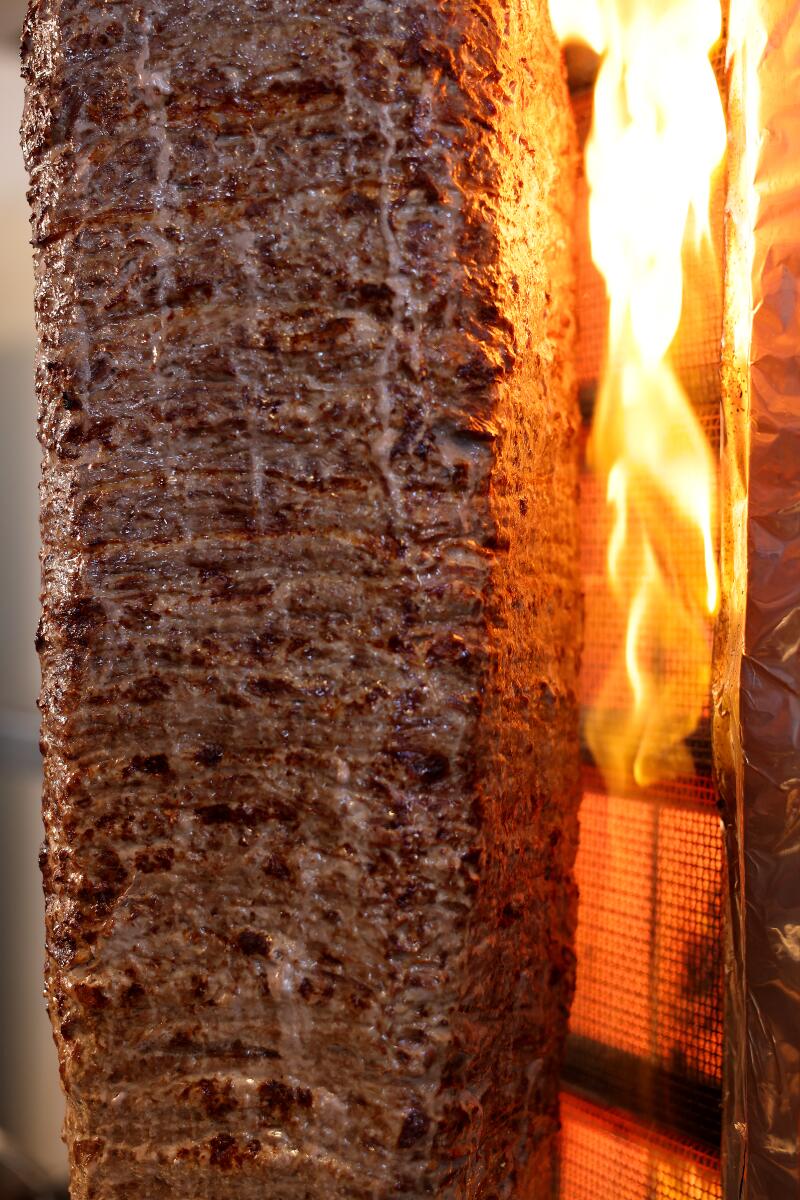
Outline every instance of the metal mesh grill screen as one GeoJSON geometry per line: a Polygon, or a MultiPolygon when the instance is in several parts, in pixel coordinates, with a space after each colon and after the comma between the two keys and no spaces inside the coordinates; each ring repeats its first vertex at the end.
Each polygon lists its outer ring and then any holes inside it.
{"type": "MultiPolygon", "coordinates": [[[[581,842],[577,867],[581,898],[578,940],[578,981],[565,1081],[561,1200],[716,1200],[721,1196],[718,1159],[722,1060],[722,892],[723,844],[711,774],[708,707],[689,742],[694,773],[643,793],[610,796],[585,752],[581,842]]],[[[672,359],[713,444],[719,439],[721,292],[719,259],[708,253],[687,262],[687,286],[681,330],[673,348],[672,359]]],[[[623,629],[605,582],[606,506],[595,479],[585,470],[582,491],[583,575],[587,609],[586,646],[582,684],[584,705],[596,697],[623,629]]],[[[579,378],[582,409],[588,430],[603,355],[608,313],[603,282],[592,263],[588,242],[587,189],[583,180],[579,192],[579,378]]],[[[591,119],[591,94],[574,97],[580,132],[585,138],[591,119]]],[[[713,233],[721,245],[724,188],[721,179],[715,193],[713,233]]],[[[675,662],[676,680],[686,665],[675,662]]]]}
{"type": "Polygon", "coordinates": [[[650,1062],[666,1071],[710,1082],[720,1081],[721,1062],[718,960],[714,943],[720,922],[718,880],[721,869],[721,851],[714,812],[660,802],[657,798],[623,798],[592,789],[584,792],[580,870],[583,908],[578,950],[580,982],[572,1020],[572,1034],[650,1062]]]}
{"type": "Polygon", "coordinates": [[[721,1185],[717,1161],[700,1146],[658,1134],[622,1114],[613,1114],[572,1097],[566,1097],[563,1105],[564,1131],[562,1154],[562,1195],[573,1197],[613,1197],[617,1200],[721,1200],[721,1185]]]}

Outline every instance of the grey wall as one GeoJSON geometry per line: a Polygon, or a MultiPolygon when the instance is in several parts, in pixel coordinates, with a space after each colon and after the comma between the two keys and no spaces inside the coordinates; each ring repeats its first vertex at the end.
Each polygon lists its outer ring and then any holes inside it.
{"type": "Polygon", "coordinates": [[[55,1176],[64,1175],[65,1154],[59,1137],[63,1108],[58,1085],[56,1059],[42,997],[43,911],[37,857],[41,836],[39,812],[40,786],[35,699],[38,688],[38,667],[32,644],[38,615],[37,448],[32,380],[33,364],[32,280],[24,175],[17,137],[22,98],[16,41],[24,5],[15,0],[0,0],[0,329],[0,683],[0,1029],[0,1123],[30,1155],[55,1176]]]}
{"type": "Polygon", "coordinates": [[[16,46],[26,6],[25,0],[0,0],[0,39],[8,44],[16,46]]]}

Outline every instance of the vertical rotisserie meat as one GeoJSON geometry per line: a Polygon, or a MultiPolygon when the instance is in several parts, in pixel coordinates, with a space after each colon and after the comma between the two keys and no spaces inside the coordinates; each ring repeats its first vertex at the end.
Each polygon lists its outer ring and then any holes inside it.
{"type": "Polygon", "coordinates": [[[368,0],[32,0],[22,43],[28,94],[22,135],[30,176],[37,277],[44,604],[41,632],[48,994],[66,1093],[73,1200],[466,1198],[550,1197],[557,1116],[557,1075],[572,985],[578,742],[575,694],[580,623],[577,565],[571,234],[573,142],[563,71],[543,1],[368,0]]]}

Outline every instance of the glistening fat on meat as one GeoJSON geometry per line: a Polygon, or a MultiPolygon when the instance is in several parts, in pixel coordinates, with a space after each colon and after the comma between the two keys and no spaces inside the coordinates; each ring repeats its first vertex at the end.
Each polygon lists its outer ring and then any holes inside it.
{"type": "Polygon", "coordinates": [[[374,4],[374,0],[107,0],[32,0],[22,42],[27,89],[23,136],[30,177],[37,278],[44,602],[41,634],[48,996],[66,1093],[73,1200],[245,1198],[550,1197],[557,1121],[557,1075],[572,984],[578,750],[575,694],[580,620],[576,551],[576,415],[572,369],[572,133],[562,69],[543,0],[374,4]]]}

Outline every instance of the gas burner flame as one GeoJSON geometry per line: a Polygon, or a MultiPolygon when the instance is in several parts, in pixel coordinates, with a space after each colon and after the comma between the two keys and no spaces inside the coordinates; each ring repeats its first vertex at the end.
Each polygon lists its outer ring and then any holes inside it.
{"type": "Polygon", "coordinates": [[[720,0],[550,0],[552,22],[561,41],[585,41],[601,58],[594,100],[594,123],[586,153],[592,255],[605,280],[609,303],[608,341],[589,448],[589,462],[604,487],[612,523],[607,552],[607,580],[623,615],[624,637],[585,727],[588,744],[610,788],[653,783],[694,771],[685,740],[695,731],[707,703],[710,680],[710,631],[720,601],[714,537],[717,473],[714,456],[691,402],[670,361],[670,349],[680,326],[684,295],[684,258],[687,247],[710,246],[710,197],[713,176],[726,151],[726,123],[710,55],[721,34],[720,0]]]}

